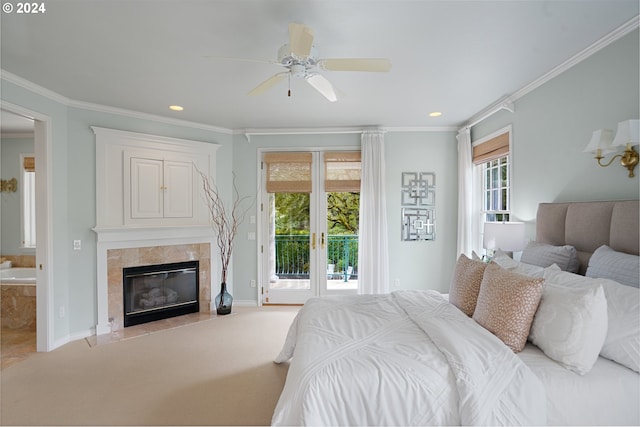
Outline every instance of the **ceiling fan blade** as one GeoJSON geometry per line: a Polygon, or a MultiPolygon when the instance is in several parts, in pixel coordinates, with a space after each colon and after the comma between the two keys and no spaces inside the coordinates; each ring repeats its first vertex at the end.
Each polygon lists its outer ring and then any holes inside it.
{"type": "Polygon", "coordinates": [[[265,60],[245,58],[226,57],[220,56],[207,55],[203,55],[202,58],[207,59],[227,61],[251,62],[256,63],[262,63],[278,65],[283,65],[278,62],[271,60],[265,60]]]}
{"type": "Polygon", "coordinates": [[[312,46],[314,37],[313,30],[305,25],[294,23],[289,23],[289,47],[293,55],[299,58],[304,58],[309,56],[312,46]]]}
{"type": "Polygon", "coordinates": [[[336,90],[330,82],[323,76],[319,74],[313,73],[306,76],[305,79],[309,84],[319,92],[326,98],[331,102],[337,101],[337,95],[336,90]]]}
{"type": "Polygon", "coordinates": [[[263,93],[272,87],[285,78],[289,74],[288,70],[287,72],[282,72],[274,75],[257,86],[248,93],[249,96],[253,96],[258,95],[263,93]]]}
{"type": "Polygon", "coordinates": [[[360,59],[354,58],[331,58],[327,59],[322,59],[318,61],[319,64],[323,69],[331,71],[357,71],[380,72],[388,72],[391,68],[391,63],[388,59],[380,58],[364,58],[360,59]]]}

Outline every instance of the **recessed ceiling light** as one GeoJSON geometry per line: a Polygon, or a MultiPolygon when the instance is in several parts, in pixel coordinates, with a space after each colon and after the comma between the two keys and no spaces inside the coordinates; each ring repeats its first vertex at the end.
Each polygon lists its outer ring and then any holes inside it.
{"type": "Polygon", "coordinates": [[[181,106],[177,105],[172,105],[168,108],[174,111],[182,111],[185,109],[181,106]]]}
{"type": "Polygon", "coordinates": [[[429,116],[432,117],[438,117],[442,115],[442,112],[438,111],[436,111],[429,113],[429,116]]]}

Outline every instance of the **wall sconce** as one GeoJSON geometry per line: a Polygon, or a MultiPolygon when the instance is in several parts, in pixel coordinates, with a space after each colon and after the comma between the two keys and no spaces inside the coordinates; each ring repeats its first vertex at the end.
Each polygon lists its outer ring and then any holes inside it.
{"type": "Polygon", "coordinates": [[[11,178],[13,179],[4,180],[0,180],[0,192],[16,192],[17,190],[17,182],[16,178],[11,178]]]}
{"type": "Polygon", "coordinates": [[[590,152],[595,154],[595,158],[600,166],[605,167],[609,166],[616,158],[620,158],[620,164],[629,171],[628,177],[634,178],[634,169],[639,162],[638,153],[632,146],[640,143],[639,130],[640,124],[640,120],[628,120],[619,123],[615,139],[612,131],[608,129],[600,129],[593,132],[592,137],[584,152],[590,152]],[[605,154],[613,153],[617,151],[616,146],[625,146],[624,153],[613,156],[609,162],[604,164],[601,162],[605,154]]]}

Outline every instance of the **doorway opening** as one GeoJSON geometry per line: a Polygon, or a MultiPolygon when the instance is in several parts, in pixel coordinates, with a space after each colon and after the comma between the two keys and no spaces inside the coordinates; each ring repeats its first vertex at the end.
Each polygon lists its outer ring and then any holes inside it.
{"type": "Polygon", "coordinates": [[[313,296],[347,293],[356,293],[358,289],[358,245],[360,174],[360,152],[330,152],[291,152],[265,153],[263,162],[262,223],[263,235],[262,256],[263,272],[262,276],[263,304],[301,304],[313,296]]]}
{"type": "MultiPolygon", "coordinates": [[[[35,233],[37,240],[34,253],[33,248],[25,254],[21,254],[14,265],[28,264],[34,273],[35,279],[35,350],[41,352],[51,351],[53,347],[53,322],[51,318],[53,302],[49,286],[52,281],[52,263],[50,259],[53,252],[50,246],[52,240],[50,234],[52,228],[49,224],[52,203],[51,196],[51,186],[52,182],[50,161],[51,143],[51,118],[19,106],[2,101],[1,106],[2,119],[1,123],[2,139],[28,134],[33,143],[32,151],[35,173],[34,180],[35,192],[35,233]]],[[[26,238],[21,226],[16,226],[17,232],[21,235],[19,245],[25,246],[22,241],[26,238]]],[[[33,347],[29,343],[27,354],[33,347]]],[[[3,253],[6,247],[3,240],[3,253]]],[[[23,158],[23,165],[28,164],[23,158]]],[[[33,243],[33,234],[30,241],[33,243]]],[[[5,337],[3,333],[3,345],[5,337]]]]}

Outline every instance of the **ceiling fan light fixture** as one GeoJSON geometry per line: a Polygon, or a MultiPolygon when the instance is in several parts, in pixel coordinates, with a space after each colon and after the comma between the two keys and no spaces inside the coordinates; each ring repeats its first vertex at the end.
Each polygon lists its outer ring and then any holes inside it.
{"type": "Polygon", "coordinates": [[[170,110],[175,111],[183,111],[184,109],[185,108],[179,105],[170,105],[169,108],[170,110]]]}
{"type": "Polygon", "coordinates": [[[428,114],[430,115],[428,116],[433,117],[438,117],[442,116],[443,113],[439,111],[434,111],[428,114]]]}

